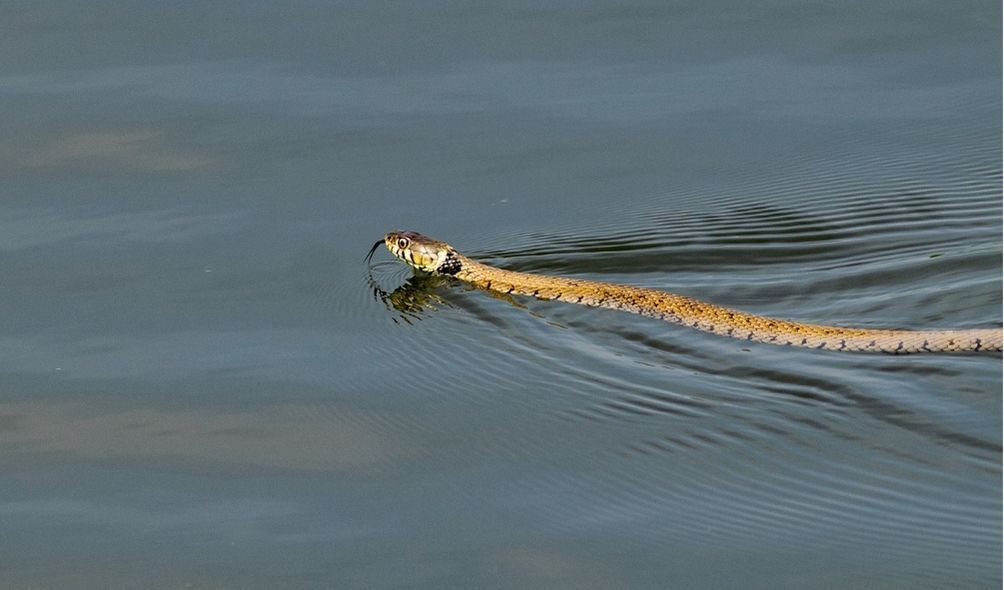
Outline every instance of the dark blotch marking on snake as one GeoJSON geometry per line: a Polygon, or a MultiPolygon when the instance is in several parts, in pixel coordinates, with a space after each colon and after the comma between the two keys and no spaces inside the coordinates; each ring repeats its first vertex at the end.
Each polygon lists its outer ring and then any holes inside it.
{"type": "Polygon", "coordinates": [[[456,275],[462,269],[462,262],[452,250],[447,252],[446,256],[443,262],[436,270],[436,272],[452,276],[456,275]]]}

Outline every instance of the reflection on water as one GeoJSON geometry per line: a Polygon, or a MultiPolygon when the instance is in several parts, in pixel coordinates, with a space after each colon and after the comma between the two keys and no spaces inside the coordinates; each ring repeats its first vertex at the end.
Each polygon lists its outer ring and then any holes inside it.
{"type": "Polygon", "coordinates": [[[372,239],[394,228],[421,230],[494,267],[658,288],[774,317],[840,325],[913,328],[1000,326],[1002,305],[999,4],[854,2],[836,9],[736,2],[551,6],[518,1],[498,10],[445,1],[428,4],[291,4],[280,9],[224,2],[207,9],[137,2],[125,12],[87,5],[9,9],[0,20],[0,103],[6,116],[0,144],[0,277],[0,586],[16,588],[526,587],[611,588],[997,587],[1001,580],[1001,357],[841,355],[747,343],[619,312],[489,293],[449,279],[419,275],[381,250],[370,267],[359,258],[372,239]]]}
{"type": "Polygon", "coordinates": [[[389,461],[399,461],[404,448],[383,439],[386,434],[366,425],[372,418],[329,406],[300,404],[272,407],[267,415],[249,411],[212,412],[172,409],[98,410],[67,401],[50,403],[19,402],[4,405],[5,442],[9,445],[30,448],[35,452],[49,454],[72,454],[83,459],[120,461],[136,459],[176,461],[178,469],[202,469],[227,470],[253,467],[262,469],[339,471],[389,461]]]}
{"type": "Polygon", "coordinates": [[[435,292],[439,288],[452,282],[449,277],[431,275],[419,272],[415,272],[405,283],[395,288],[390,292],[385,291],[379,286],[371,273],[369,277],[369,282],[375,297],[390,309],[396,310],[401,321],[409,324],[414,320],[420,319],[422,313],[434,311],[441,306],[449,306],[448,302],[435,292]]]}

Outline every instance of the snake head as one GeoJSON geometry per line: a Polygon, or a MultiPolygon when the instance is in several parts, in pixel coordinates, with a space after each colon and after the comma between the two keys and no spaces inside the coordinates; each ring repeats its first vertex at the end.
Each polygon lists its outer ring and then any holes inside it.
{"type": "Polygon", "coordinates": [[[426,273],[455,275],[460,267],[459,256],[453,248],[446,243],[423,235],[416,232],[404,231],[395,231],[387,234],[384,238],[384,243],[390,252],[413,267],[426,273]]]}

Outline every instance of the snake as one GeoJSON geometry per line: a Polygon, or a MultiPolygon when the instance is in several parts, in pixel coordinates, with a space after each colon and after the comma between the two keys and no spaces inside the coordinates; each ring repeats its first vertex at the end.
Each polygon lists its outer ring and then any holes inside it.
{"type": "Polygon", "coordinates": [[[669,292],[648,288],[570,277],[535,274],[498,268],[470,259],[445,242],[412,231],[392,231],[372,246],[367,261],[382,243],[395,256],[419,271],[433,275],[445,275],[497,294],[530,296],[542,300],[554,300],[594,307],[620,310],[658,319],[719,335],[755,342],[832,351],[902,354],[932,352],[955,353],[991,353],[1002,352],[1002,328],[915,330],[859,328],[811,324],[757,315],[669,292]]]}

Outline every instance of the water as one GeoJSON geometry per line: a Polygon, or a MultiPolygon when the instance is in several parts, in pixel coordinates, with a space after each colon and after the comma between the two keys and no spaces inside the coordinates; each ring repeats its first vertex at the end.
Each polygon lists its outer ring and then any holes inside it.
{"type": "Polygon", "coordinates": [[[371,242],[390,229],[413,229],[446,240],[471,257],[506,268],[662,288],[758,313],[813,322],[882,327],[986,327],[1001,323],[1000,3],[858,2],[835,6],[781,3],[505,3],[198,4],[22,3],[6,7],[0,20],[0,100],[5,132],[0,140],[0,307],[0,586],[16,588],[524,587],[605,588],[997,587],[1001,582],[1001,362],[999,356],[859,356],[752,345],[625,314],[558,303],[498,298],[451,283],[423,283],[382,251],[371,270],[361,260],[371,242]],[[375,299],[371,280],[399,306],[375,299]]]}

